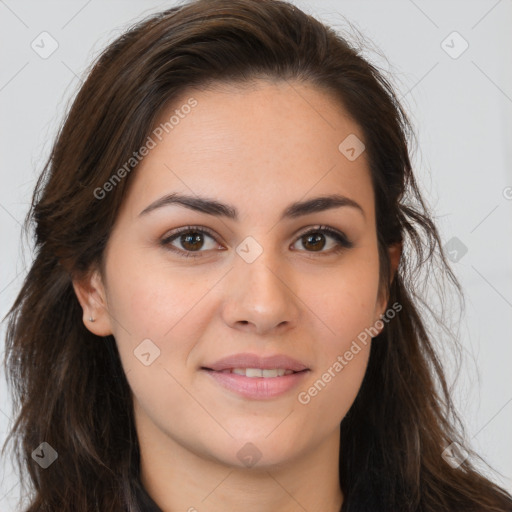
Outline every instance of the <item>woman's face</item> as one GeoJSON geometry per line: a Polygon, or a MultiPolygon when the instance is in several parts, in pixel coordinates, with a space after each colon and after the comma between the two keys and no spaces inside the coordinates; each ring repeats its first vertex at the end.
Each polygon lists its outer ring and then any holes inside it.
{"type": "Polygon", "coordinates": [[[105,274],[90,281],[96,290],[84,302],[84,318],[96,317],[95,323],[86,322],[89,329],[101,336],[113,333],[133,396],[138,436],[162,450],[185,450],[198,456],[233,466],[265,466],[294,460],[325,443],[337,448],[339,425],[358,393],[367,364],[371,341],[364,330],[374,325],[384,311],[386,298],[379,299],[379,268],[373,192],[361,130],[331,97],[313,87],[298,83],[257,81],[251,88],[226,85],[205,91],[190,91],[161,116],[162,124],[177,115],[167,127],[151,134],[154,143],[135,171],[105,253],[105,274]],[[231,368],[266,368],[265,375],[261,372],[228,373],[231,368]],[[172,195],[187,196],[188,207],[181,203],[161,200],[172,195]],[[287,376],[275,376],[274,369],[304,371],[287,376]],[[336,203],[319,199],[329,197],[347,198],[336,203]],[[188,234],[172,235],[189,225],[188,234]],[[233,355],[234,360],[216,363],[233,355]]]}

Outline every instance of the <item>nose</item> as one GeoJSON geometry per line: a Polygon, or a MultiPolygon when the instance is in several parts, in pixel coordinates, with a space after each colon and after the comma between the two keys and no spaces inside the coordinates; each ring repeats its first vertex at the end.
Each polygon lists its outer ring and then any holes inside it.
{"type": "Polygon", "coordinates": [[[264,250],[262,254],[254,261],[250,263],[236,255],[233,269],[229,273],[228,278],[224,284],[224,297],[222,309],[223,321],[232,328],[262,335],[263,334],[281,333],[296,326],[299,317],[301,301],[295,293],[294,277],[291,271],[287,269],[284,263],[277,262],[277,258],[273,257],[270,250],[264,250]]]}

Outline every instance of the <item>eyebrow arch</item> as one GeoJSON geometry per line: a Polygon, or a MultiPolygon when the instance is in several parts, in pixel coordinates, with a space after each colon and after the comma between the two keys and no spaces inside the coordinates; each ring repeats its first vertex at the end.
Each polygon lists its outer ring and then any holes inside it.
{"type": "MultiPolygon", "coordinates": [[[[222,203],[214,199],[204,197],[184,195],[185,194],[171,193],[158,199],[145,208],[139,215],[139,217],[147,214],[159,208],[176,204],[193,210],[211,215],[225,217],[235,221],[239,221],[239,215],[237,209],[230,205],[222,203]]],[[[332,194],[325,196],[321,196],[311,199],[290,204],[283,212],[280,220],[289,219],[293,219],[310,214],[340,207],[351,207],[357,210],[366,218],[363,208],[356,202],[348,197],[337,194],[332,194]]]]}

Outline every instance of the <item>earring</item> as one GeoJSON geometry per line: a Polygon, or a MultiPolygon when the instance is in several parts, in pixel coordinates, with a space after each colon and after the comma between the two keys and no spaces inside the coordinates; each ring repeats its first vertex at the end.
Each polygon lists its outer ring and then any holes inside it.
{"type": "Polygon", "coordinates": [[[89,319],[90,322],[95,322],[95,319],[91,317],[89,319]]]}

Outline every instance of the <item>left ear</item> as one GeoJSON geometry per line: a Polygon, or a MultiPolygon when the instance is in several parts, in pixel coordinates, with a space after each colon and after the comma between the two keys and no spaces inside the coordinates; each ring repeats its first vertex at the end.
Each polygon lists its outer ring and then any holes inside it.
{"type": "MultiPolygon", "coordinates": [[[[395,277],[400,260],[403,246],[402,242],[397,242],[388,246],[389,263],[390,267],[389,282],[389,286],[391,285],[395,277]]],[[[382,293],[376,310],[377,315],[375,318],[375,322],[385,313],[387,304],[389,299],[389,293],[382,293]]]]}

